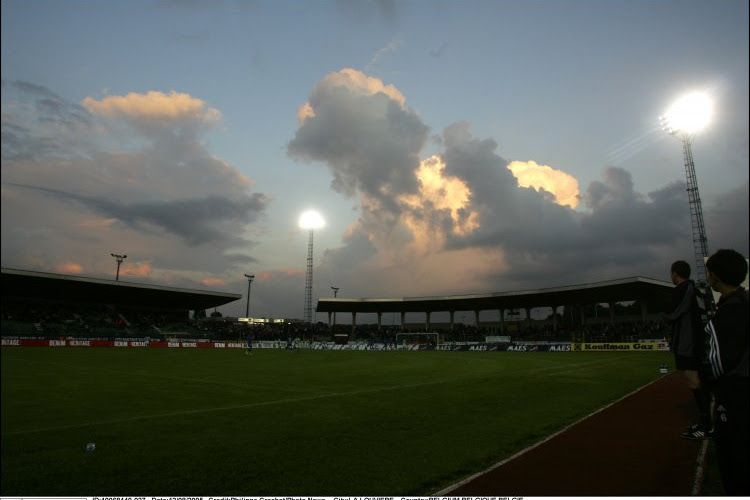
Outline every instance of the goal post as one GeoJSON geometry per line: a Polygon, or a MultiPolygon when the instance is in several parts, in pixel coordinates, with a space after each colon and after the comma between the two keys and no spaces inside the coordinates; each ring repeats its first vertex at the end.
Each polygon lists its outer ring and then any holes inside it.
{"type": "Polygon", "coordinates": [[[436,332],[421,332],[419,333],[397,333],[396,336],[397,345],[411,346],[416,345],[432,345],[437,346],[441,341],[441,336],[436,332]]]}
{"type": "Polygon", "coordinates": [[[585,335],[583,331],[577,331],[572,333],[571,337],[572,343],[571,349],[574,351],[581,351],[585,342],[585,335]]]}

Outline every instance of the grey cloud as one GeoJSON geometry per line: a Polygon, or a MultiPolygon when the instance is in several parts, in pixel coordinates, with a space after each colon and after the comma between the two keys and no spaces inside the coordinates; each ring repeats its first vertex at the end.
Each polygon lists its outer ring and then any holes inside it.
{"type": "Polygon", "coordinates": [[[706,231],[710,251],[714,251],[719,248],[732,248],[746,256],[750,255],[749,233],[747,224],[743,223],[738,224],[738,221],[747,221],[750,215],[749,185],[746,181],[743,185],[739,186],[734,189],[719,196],[714,204],[704,207],[706,231]]]}
{"type": "Polygon", "coordinates": [[[33,95],[44,98],[57,98],[58,96],[53,92],[46,87],[39,85],[34,84],[30,82],[18,80],[13,80],[15,81],[8,82],[8,85],[20,91],[30,95],[33,95]]]}
{"type": "Polygon", "coordinates": [[[604,170],[604,181],[594,181],[588,186],[586,196],[583,197],[585,203],[590,209],[595,210],[611,203],[626,202],[632,200],[635,196],[633,183],[630,174],[626,171],[619,168],[609,167],[604,170]]]}
{"type": "Polygon", "coordinates": [[[152,226],[180,237],[189,245],[213,244],[221,246],[228,244],[247,243],[236,236],[237,230],[244,225],[256,221],[265,209],[269,200],[265,195],[257,193],[238,200],[233,200],[216,196],[210,196],[198,199],[188,198],[155,202],[125,203],[109,198],[89,196],[44,187],[7,183],[5,185],[35,190],[60,199],[77,202],[106,217],[112,217],[133,228],[146,231],[152,226]]]}
{"type": "Polygon", "coordinates": [[[6,161],[25,161],[36,162],[48,155],[67,156],[74,154],[87,139],[86,135],[93,127],[93,119],[86,109],[77,104],[69,102],[45,87],[22,81],[3,81],[3,88],[7,91],[9,100],[22,105],[2,110],[2,158],[6,161]],[[25,112],[30,107],[31,113],[25,112]]]}
{"type": "Polygon", "coordinates": [[[392,213],[398,212],[398,206],[393,201],[394,196],[403,193],[413,193],[417,191],[416,169],[419,164],[418,154],[427,140],[428,129],[414,112],[404,108],[382,93],[364,96],[357,94],[342,86],[328,87],[321,85],[311,95],[310,101],[315,110],[315,116],[306,119],[288,146],[288,154],[307,161],[319,161],[327,164],[333,176],[331,187],[338,192],[352,196],[358,191],[382,202],[385,208],[392,213]]]}
{"type": "Polygon", "coordinates": [[[622,270],[629,267],[635,274],[639,263],[655,259],[654,249],[674,244],[685,237],[689,222],[685,208],[685,186],[677,184],[643,195],[634,191],[630,173],[620,168],[606,168],[603,173],[603,180],[591,182],[584,197],[589,212],[579,212],[552,202],[549,197],[532,189],[520,188],[506,166],[507,162],[493,153],[497,145],[491,140],[480,141],[471,137],[463,124],[446,130],[446,169],[465,180],[473,191],[471,207],[480,212],[480,228],[471,236],[451,241],[454,246],[497,246],[503,249],[512,265],[511,275],[528,277],[541,270],[549,278],[554,274],[560,275],[566,269],[575,269],[588,275],[602,278],[613,269],[622,270]]]}
{"type": "MultiPolygon", "coordinates": [[[[433,252],[478,248],[501,250],[509,268],[494,270],[488,267],[482,276],[465,276],[475,290],[495,291],[517,287],[544,286],[636,275],[661,276],[664,257],[689,242],[689,221],[684,184],[676,183],[643,195],[635,191],[630,173],[620,168],[606,168],[600,180],[589,185],[583,198],[589,210],[579,211],[555,203],[549,193],[519,187],[516,179],[507,168],[508,161],[497,154],[497,143],[493,140],[475,138],[470,132],[468,123],[460,122],[446,128],[443,137],[445,173],[459,178],[472,190],[471,199],[463,213],[478,212],[480,226],[469,234],[457,235],[449,231],[452,223],[447,213],[435,210],[429,203],[409,210],[409,214],[427,222],[448,237],[444,247],[434,247],[433,252]]],[[[347,247],[330,254],[326,265],[333,269],[340,263],[352,267],[352,255],[369,234],[380,234],[374,241],[384,241],[387,231],[396,231],[397,226],[386,224],[385,214],[369,210],[364,206],[359,229],[344,242],[347,247]]],[[[429,289],[430,277],[425,277],[425,288],[429,289]]],[[[371,276],[366,279],[376,281],[379,277],[371,276]]],[[[467,286],[458,282],[457,287],[467,286]]]]}
{"type": "Polygon", "coordinates": [[[91,116],[86,109],[76,103],[71,103],[49,89],[43,86],[24,81],[16,80],[8,83],[10,88],[35,99],[35,106],[38,120],[42,122],[48,122],[61,124],[70,127],[90,127],[93,122],[91,116]]]}
{"type": "Polygon", "coordinates": [[[166,124],[146,144],[133,128],[120,127],[115,134],[109,124],[116,126],[126,122],[117,118],[106,122],[41,86],[25,82],[3,82],[3,92],[12,91],[13,107],[2,115],[3,233],[3,258],[24,267],[51,270],[65,261],[79,262],[89,274],[109,270],[108,256],[114,246],[158,268],[162,280],[179,280],[198,275],[222,275],[234,269],[257,261],[250,251],[255,244],[247,235],[263,217],[270,203],[268,195],[249,192],[252,182],[231,165],[211,154],[199,140],[202,130],[189,117],[166,124]]]}
{"type": "MultiPolygon", "coordinates": [[[[67,153],[68,146],[51,137],[40,136],[32,134],[30,129],[18,123],[13,123],[3,115],[1,138],[2,142],[1,151],[2,159],[6,162],[36,162],[47,155],[56,155],[60,156],[67,153]]],[[[4,170],[6,165],[4,162],[3,168],[4,170]]]]}

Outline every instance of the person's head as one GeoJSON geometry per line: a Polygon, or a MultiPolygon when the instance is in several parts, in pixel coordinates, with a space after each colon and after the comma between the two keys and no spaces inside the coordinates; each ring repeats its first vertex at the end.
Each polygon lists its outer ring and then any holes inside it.
{"type": "Polygon", "coordinates": [[[670,269],[671,273],[672,281],[677,284],[690,278],[691,270],[690,266],[687,262],[682,260],[678,260],[673,263],[670,269]]]}
{"type": "Polygon", "coordinates": [[[720,291],[721,284],[734,288],[740,286],[746,277],[748,270],[748,265],[746,259],[739,253],[734,250],[728,249],[719,249],[705,261],[706,269],[709,275],[708,280],[714,290],[720,291]]]}

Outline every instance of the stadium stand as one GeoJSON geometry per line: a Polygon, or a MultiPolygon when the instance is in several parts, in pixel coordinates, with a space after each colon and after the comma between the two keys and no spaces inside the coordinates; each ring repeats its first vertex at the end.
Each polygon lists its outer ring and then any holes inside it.
{"type": "Polygon", "coordinates": [[[28,336],[42,338],[70,337],[111,339],[116,338],[166,338],[172,335],[197,335],[208,332],[199,330],[189,316],[190,311],[200,311],[226,304],[241,298],[240,294],[177,288],[3,268],[2,273],[2,336],[28,336]]]}

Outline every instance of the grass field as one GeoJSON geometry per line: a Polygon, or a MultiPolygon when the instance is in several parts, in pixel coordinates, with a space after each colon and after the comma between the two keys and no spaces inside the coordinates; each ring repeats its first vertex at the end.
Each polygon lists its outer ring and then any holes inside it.
{"type": "Polygon", "coordinates": [[[658,377],[659,363],[671,361],[669,353],[376,352],[256,350],[252,357],[240,349],[142,349],[10,347],[2,349],[1,496],[202,495],[429,495],[518,451],[658,377]],[[97,443],[95,452],[85,452],[87,442],[97,443]]]}

